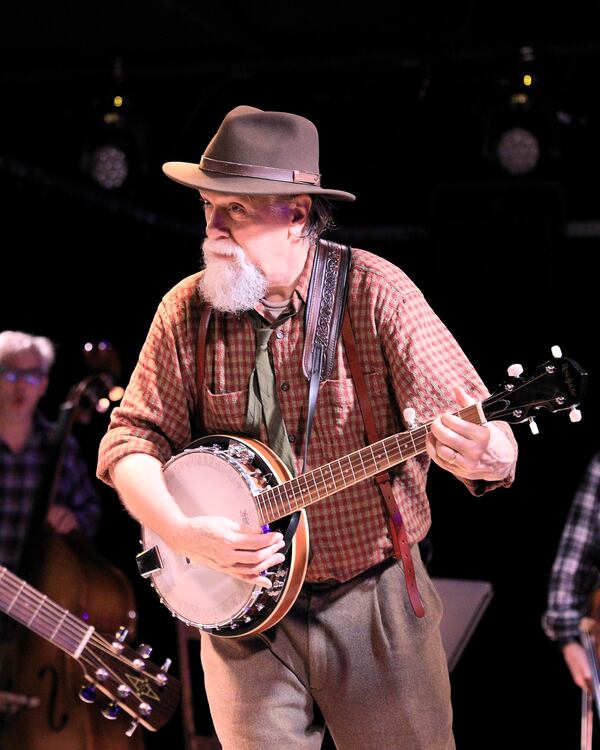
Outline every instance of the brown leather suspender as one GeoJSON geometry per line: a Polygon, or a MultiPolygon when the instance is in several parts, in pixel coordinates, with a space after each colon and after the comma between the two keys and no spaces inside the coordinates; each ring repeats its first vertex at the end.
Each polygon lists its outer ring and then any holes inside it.
{"type": "Polygon", "coordinates": [[[203,412],[204,392],[206,349],[206,342],[209,322],[212,311],[212,307],[205,303],[201,312],[198,330],[197,340],[196,363],[197,406],[196,413],[196,425],[198,437],[204,434],[203,412]]]}
{"type": "MultiPolygon", "coordinates": [[[[413,609],[417,617],[423,617],[425,613],[418,590],[410,548],[401,514],[390,483],[390,475],[386,470],[375,475],[375,479],[384,499],[395,556],[402,560],[408,594],[413,609]]],[[[355,340],[348,310],[346,307],[342,328],[343,341],[358,400],[361,410],[369,444],[373,444],[380,439],[377,432],[366,385],[363,373],[357,356],[355,340]]]]}

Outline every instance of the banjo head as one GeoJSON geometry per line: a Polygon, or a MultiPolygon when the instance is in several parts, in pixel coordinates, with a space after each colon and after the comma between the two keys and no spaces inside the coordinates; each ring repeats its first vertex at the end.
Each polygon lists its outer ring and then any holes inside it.
{"type": "MultiPolygon", "coordinates": [[[[269,461],[269,448],[253,441],[252,448],[263,447],[267,451],[258,457],[243,438],[219,435],[199,439],[164,465],[164,476],[167,487],[183,513],[188,517],[203,515],[227,517],[254,531],[262,531],[255,496],[268,486],[286,478],[277,462],[269,461]]],[[[155,531],[142,527],[143,546],[146,550],[155,548],[160,564],[151,573],[153,584],[162,601],[173,613],[187,624],[209,631],[218,631],[229,628],[244,630],[244,625],[255,617],[254,609],[264,610],[265,590],[175,553],[155,531]]]]}

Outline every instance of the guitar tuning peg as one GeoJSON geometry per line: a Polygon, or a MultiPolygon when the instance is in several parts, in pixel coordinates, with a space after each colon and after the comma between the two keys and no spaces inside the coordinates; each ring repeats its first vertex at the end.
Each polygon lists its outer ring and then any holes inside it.
{"type": "Polygon", "coordinates": [[[416,413],[414,408],[408,407],[403,410],[403,418],[409,429],[413,429],[417,426],[416,419],[416,413]]]}
{"type": "Polygon", "coordinates": [[[137,728],[139,724],[139,720],[135,719],[131,723],[125,733],[127,737],[131,737],[137,728]]]}
{"type": "Polygon", "coordinates": [[[574,423],[577,422],[581,421],[582,417],[582,415],[581,411],[574,406],[570,407],[569,416],[570,421],[574,423]]]}
{"type": "Polygon", "coordinates": [[[164,663],[163,664],[160,669],[161,672],[165,673],[169,670],[172,663],[172,661],[170,658],[166,658],[164,663]]]}
{"type": "Polygon", "coordinates": [[[156,680],[161,687],[165,686],[169,680],[167,673],[173,661],[169,658],[166,658],[165,662],[164,662],[159,671],[156,675],[156,680]]]}
{"type": "Polygon", "coordinates": [[[539,429],[535,420],[533,417],[530,417],[528,421],[529,421],[529,426],[531,431],[533,435],[538,435],[539,433],[539,429]]]}
{"type": "Polygon", "coordinates": [[[519,377],[523,372],[523,368],[520,364],[516,363],[509,366],[507,371],[509,376],[512,377],[519,377]]]}
{"type": "Polygon", "coordinates": [[[115,720],[119,714],[121,710],[117,704],[110,702],[105,705],[101,712],[103,716],[107,719],[111,720],[115,720]]]}
{"type": "Polygon", "coordinates": [[[116,632],[113,640],[111,645],[118,653],[122,652],[125,646],[124,645],[125,640],[128,634],[128,629],[121,625],[116,632]]]}
{"type": "Polygon", "coordinates": [[[561,358],[562,356],[562,351],[559,346],[555,345],[551,347],[551,352],[553,357],[557,358],[561,358]]]}
{"type": "Polygon", "coordinates": [[[128,629],[124,626],[120,626],[117,631],[115,635],[115,640],[116,640],[121,643],[125,643],[124,642],[127,637],[128,633],[128,629]]]}
{"type": "Polygon", "coordinates": [[[78,695],[81,700],[86,703],[92,703],[96,700],[97,696],[97,692],[95,687],[90,685],[83,685],[80,689],[78,695]]]}
{"type": "Polygon", "coordinates": [[[137,650],[140,655],[141,655],[143,659],[147,659],[151,656],[152,650],[153,650],[151,646],[142,643],[138,646],[137,650]]]}

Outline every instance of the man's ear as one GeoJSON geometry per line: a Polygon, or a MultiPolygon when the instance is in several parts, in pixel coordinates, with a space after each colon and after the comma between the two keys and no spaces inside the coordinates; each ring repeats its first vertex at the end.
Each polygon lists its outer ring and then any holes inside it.
{"type": "Polygon", "coordinates": [[[297,239],[304,235],[306,226],[312,205],[312,198],[308,195],[299,195],[294,200],[291,207],[290,226],[290,233],[297,239]]]}

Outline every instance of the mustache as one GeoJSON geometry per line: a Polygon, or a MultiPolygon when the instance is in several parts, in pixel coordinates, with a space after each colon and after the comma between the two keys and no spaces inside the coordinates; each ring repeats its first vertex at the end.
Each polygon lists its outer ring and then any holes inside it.
{"type": "Polygon", "coordinates": [[[202,249],[205,256],[212,257],[220,255],[236,258],[237,260],[241,260],[245,257],[242,248],[233,241],[228,239],[217,240],[213,239],[205,238],[202,244],[202,249]]]}

